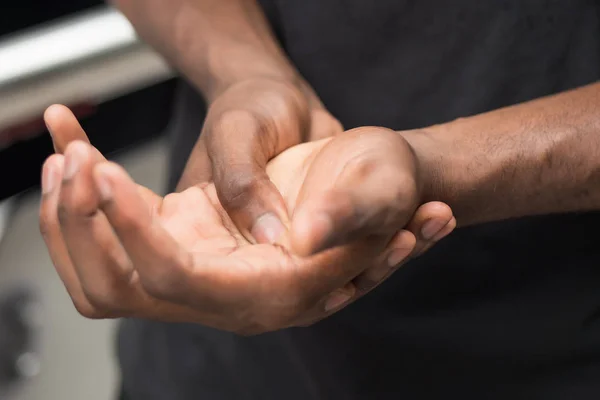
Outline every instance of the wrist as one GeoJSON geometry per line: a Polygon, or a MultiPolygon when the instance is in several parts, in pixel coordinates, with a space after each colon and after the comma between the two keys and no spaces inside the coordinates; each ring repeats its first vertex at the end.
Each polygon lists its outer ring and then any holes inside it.
{"type": "Polygon", "coordinates": [[[277,69],[277,68],[266,67],[260,69],[256,68],[247,70],[227,71],[221,69],[219,73],[209,73],[206,77],[202,85],[198,85],[206,101],[209,105],[216,100],[220,96],[234,86],[238,86],[258,81],[267,82],[272,81],[300,88],[300,80],[295,73],[277,69]]]}
{"type": "Polygon", "coordinates": [[[463,226],[502,218],[504,214],[500,212],[508,204],[496,202],[501,198],[496,195],[502,191],[501,179],[506,173],[506,166],[516,163],[514,159],[507,157],[500,151],[494,153],[482,151],[483,145],[473,140],[470,133],[474,132],[481,133],[484,128],[478,124],[477,120],[471,117],[418,130],[400,132],[412,147],[415,154],[422,187],[421,202],[440,201],[451,207],[459,225],[463,226]]]}
{"type": "Polygon", "coordinates": [[[460,195],[460,188],[465,186],[461,182],[462,178],[458,174],[461,170],[459,161],[452,161],[461,159],[460,154],[453,150],[446,134],[448,129],[446,125],[438,125],[429,128],[399,132],[411,147],[415,156],[417,165],[417,177],[419,184],[419,200],[421,204],[433,201],[440,201],[449,205],[455,213],[460,195]]]}
{"type": "Polygon", "coordinates": [[[270,78],[282,80],[294,80],[298,74],[279,46],[258,6],[254,4],[243,6],[241,1],[232,1],[208,8],[192,2],[178,8],[174,22],[176,26],[171,29],[171,44],[169,61],[198,89],[208,102],[212,101],[231,86],[245,80],[270,78]],[[220,25],[214,21],[224,20],[220,25]],[[256,12],[248,10],[256,7],[256,12]]]}
{"type": "Polygon", "coordinates": [[[275,88],[280,88],[286,92],[290,89],[303,94],[310,100],[306,95],[308,92],[303,85],[303,80],[296,76],[274,73],[255,73],[237,77],[234,79],[223,79],[217,76],[211,77],[205,87],[201,92],[209,106],[227,92],[243,87],[262,87],[271,90],[275,88]]]}

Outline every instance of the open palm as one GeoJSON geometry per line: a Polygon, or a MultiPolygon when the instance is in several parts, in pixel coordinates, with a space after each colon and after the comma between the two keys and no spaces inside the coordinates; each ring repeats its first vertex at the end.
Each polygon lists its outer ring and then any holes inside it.
{"type": "MultiPolygon", "coordinates": [[[[65,109],[55,109],[48,120],[57,149],[65,149],[65,156],[55,155],[49,158],[44,170],[44,182],[55,182],[46,186],[41,209],[41,226],[53,261],[79,311],[87,317],[104,317],[132,316],[164,320],[194,322],[236,332],[253,333],[306,324],[338,310],[324,306],[327,299],[354,294],[353,281],[368,269],[384,263],[391,238],[374,237],[303,258],[293,255],[288,249],[288,238],[282,236],[277,244],[252,244],[238,230],[221,206],[213,185],[206,183],[163,198],[134,183],[120,167],[107,161],[91,146],[74,117],[65,109]]],[[[326,140],[296,147],[284,153],[270,163],[268,173],[292,211],[311,160],[325,144],[326,140]]],[[[414,244],[414,235],[402,230],[390,246],[405,248],[407,257],[414,244]]]]}

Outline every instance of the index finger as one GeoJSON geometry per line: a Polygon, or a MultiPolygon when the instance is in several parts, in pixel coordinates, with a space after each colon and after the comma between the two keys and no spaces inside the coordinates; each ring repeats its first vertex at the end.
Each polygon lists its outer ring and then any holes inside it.
{"type": "MultiPolygon", "coordinates": [[[[56,153],[63,154],[70,143],[79,140],[90,144],[89,138],[81,126],[74,114],[65,106],[56,104],[47,108],[44,114],[44,120],[52,138],[54,148],[56,153]]],[[[94,147],[94,156],[98,162],[106,158],[94,147]]]]}

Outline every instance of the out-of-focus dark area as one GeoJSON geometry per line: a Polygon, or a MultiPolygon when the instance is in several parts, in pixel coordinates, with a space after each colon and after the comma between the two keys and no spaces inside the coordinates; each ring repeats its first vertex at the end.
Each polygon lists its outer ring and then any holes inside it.
{"type": "MultiPolygon", "coordinates": [[[[170,114],[170,104],[173,87],[173,81],[169,81],[135,91],[99,104],[67,104],[79,110],[84,127],[98,148],[103,152],[110,153],[156,136],[163,131],[170,114]]],[[[4,179],[0,189],[0,200],[37,185],[39,180],[39,172],[42,162],[52,150],[49,138],[40,119],[41,115],[4,127],[0,126],[0,147],[9,138],[11,145],[0,151],[0,171],[13,171],[13,175],[4,179]]],[[[46,24],[102,6],[103,1],[83,0],[71,0],[56,2],[27,0],[18,2],[18,7],[2,7],[0,14],[0,40],[40,25],[46,24]]],[[[10,60],[0,60],[0,64],[10,60]]],[[[63,43],[68,47],[70,43],[63,43]]]]}
{"type": "Polygon", "coordinates": [[[169,120],[175,83],[172,72],[162,59],[141,43],[124,17],[100,0],[66,0],[60,1],[22,0],[0,3],[0,356],[0,400],[111,399],[118,385],[113,348],[114,323],[105,321],[87,321],[77,315],[53,268],[38,230],[39,179],[42,163],[53,151],[50,139],[42,120],[43,109],[52,103],[62,103],[72,107],[96,147],[122,164],[137,181],[157,191],[162,189],[165,170],[165,143],[161,136],[169,120]]]}
{"type": "Polygon", "coordinates": [[[97,6],[105,4],[103,0],[71,0],[51,1],[29,0],[21,0],[17,2],[3,2],[2,11],[0,15],[0,35],[4,35],[28,28],[62,17],[97,6]]]}

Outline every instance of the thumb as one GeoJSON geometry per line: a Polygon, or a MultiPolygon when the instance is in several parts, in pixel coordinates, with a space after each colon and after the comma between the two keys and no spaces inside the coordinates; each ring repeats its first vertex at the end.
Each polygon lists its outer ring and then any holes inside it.
{"type": "Polygon", "coordinates": [[[264,171],[260,170],[260,166],[243,164],[238,164],[229,168],[226,175],[219,173],[215,171],[214,180],[219,200],[230,217],[243,235],[249,240],[256,243],[287,244],[287,227],[288,221],[286,205],[280,193],[264,171]]]}
{"type": "Polygon", "coordinates": [[[207,133],[206,146],[212,168],[212,176],[219,200],[236,226],[247,239],[256,243],[278,243],[284,245],[288,243],[286,226],[290,224],[286,204],[282,195],[266,173],[267,162],[282,150],[268,143],[277,132],[265,132],[255,120],[245,118],[239,121],[233,119],[225,123],[215,123],[207,133]]]}
{"type": "MultiPolygon", "coordinates": [[[[89,138],[70,109],[62,105],[52,105],[46,109],[44,116],[44,120],[52,138],[54,148],[56,153],[63,154],[67,147],[70,143],[79,140],[90,144],[89,138]]],[[[94,147],[95,158],[99,161],[105,160],[104,156],[94,147]]]]}
{"type": "Polygon", "coordinates": [[[451,233],[457,227],[457,222],[450,207],[444,203],[434,201],[421,205],[410,221],[406,228],[408,230],[414,234],[417,240],[415,248],[412,255],[414,257],[419,256],[430,248],[436,243],[451,233]]]}
{"type": "Polygon", "coordinates": [[[293,249],[300,255],[307,256],[334,247],[365,238],[380,236],[388,240],[400,229],[407,224],[417,205],[417,188],[414,158],[409,147],[397,133],[383,129],[366,132],[369,128],[360,128],[336,137],[320,152],[311,166],[302,188],[293,218],[291,239],[293,249]]]}

